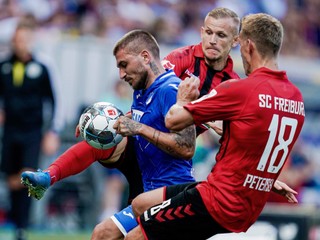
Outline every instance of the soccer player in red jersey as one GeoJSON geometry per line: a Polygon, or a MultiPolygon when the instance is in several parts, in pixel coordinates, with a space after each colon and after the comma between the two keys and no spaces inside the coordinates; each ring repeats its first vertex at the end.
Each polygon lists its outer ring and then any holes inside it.
{"type": "MultiPolygon", "coordinates": [[[[162,61],[163,66],[167,69],[173,69],[177,76],[179,76],[182,80],[193,75],[199,77],[200,81],[199,89],[200,93],[199,97],[205,95],[220,83],[230,79],[235,79],[239,78],[238,74],[233,69],[233,61],[229,54],[232,48],[236,47],[238,44],[238,39],[240,20],[237,14],[233,11],[227,8],[215,8],[207,14],[204,20],[204,24],[201,28],[201,42],[196,45],[190,45],[176,49],[169,53],[162,61]]],[[[197,136],[207,129],[202,126],[197,126],[197,136]]],[[[215,125],[211,123],[207,123],[215,130],[215,125]]]]}
{"type": "Polygon", "coordinates": [[[215,8],[207,14],[204,20],[204,25],[201,29],[201,44],[187,46],[176,49],[169,53],[162,61],[163,66],[167,69],[173,69],[177,76],[178,76],[183,80],[193,74],[201,79],[199,88],[200,92],[200,97],[208,93],[213,88],[225,80],[239,78],[239,76],[233,71],[233,62],[229,54],[232,48],[236,47],[238,44],[238,37],[240,20],[237,14],[231,10],[226,8],[215,8]]]}
{"type": "MultiPolygon", "coordinates": [[[[305,116],[303,97],[299,89],[288,80],[286,72],[279,70],[277,60],[283,38],[283,28],[280,21],[269,15],[260,13],[247,15],[242,20],[239,38],[241,55],[245,72],[248,77],[240,80],[230,80],[219,85],[208,94],[198,100],[200,80],[195,77],[187,78],[180,84],[176,104],[171,107],[165,121],[167,127],[173,131],[177,131],[187,126],[214,120],[224,120],[220,149],[216,157],[216,163],[205,181],[187,186],[176,185],[166,188],[166,201],[151,207],[138,217],[139,225],[126,236],[125,240],[152,239],[206,239],[216,234],[232,232],[245,232],[257,219],[264,207],[270,193],[301,131],[305,116]]],[[[163,188],[141,194],[133,202],[133,208],[138,214],[142,209],[139,203],[163,193],[163,188]]]]}

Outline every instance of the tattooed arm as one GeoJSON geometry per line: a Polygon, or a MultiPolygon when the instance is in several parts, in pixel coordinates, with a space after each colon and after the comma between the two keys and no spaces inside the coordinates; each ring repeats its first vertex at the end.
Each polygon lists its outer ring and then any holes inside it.
{"type": "Polygon", "coordinates": [[[137,122],[126,117],[122,116],[114,125],[114,127],[118,133],[124,136],[140,135],[153,144],[158,147],[162,150],[171,155],[177,157],[186,159],[190,159],[194,154],[195,150],[196,138],[196,134],[194,124],[178,132],[172,132],[170,133],[162,132],[144,124],[137,122]]]}

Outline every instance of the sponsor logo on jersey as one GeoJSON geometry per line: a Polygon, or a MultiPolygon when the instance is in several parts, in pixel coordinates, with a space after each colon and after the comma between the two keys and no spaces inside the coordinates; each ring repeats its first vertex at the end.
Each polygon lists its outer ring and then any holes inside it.
{"type": "Polygon", "coordinates": [[[140,120],[144,113],[142,111],[134,109],[132,109],[132,119],[135,121],[140,122],[140,120]]]}

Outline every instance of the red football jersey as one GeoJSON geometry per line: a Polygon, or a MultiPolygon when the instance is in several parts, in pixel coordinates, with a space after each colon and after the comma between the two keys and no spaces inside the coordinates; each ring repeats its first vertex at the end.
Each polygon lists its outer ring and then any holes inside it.
{"type": "Polygon", "coordinates": [[[221,145],[216,158],[216,163],[206,181],[198,185],[198,189],[208,210],[214,219],[230,231],[239,232],[246,231],[257,219],[263,209],[273,185],[279,174],[302,128],[305,115],[303,99],[299,90],[288,79],[284,71],[275,71],[265,68],[260,68],[252,73],[248,78],[240,80],[230,80],[221,84],[207,95],[185,106],[187,110],[191,113],[196,124],[214,120],[223,120],[223,135],[220,141],[221,145]]]}
{"type": "Polygon", "coordinates": [[[192,45],[184,47],[179,48],[173,51],[161,61],[164,67],[164,68],[173,70],[177,76],[183,80],[188,77],[192,74],[198,77],[201,82],[199,90],[200,90],[200,97],[206,94],[212,89],[222,82],[226,80],[240,78],[233,70],[233,63],[232,59],[228,56],[227,64],[222,71],[216,71],[211,68],[205,63],[204,56],[202,49],[202,44],[200,43],[197,45],[192,45]]]}

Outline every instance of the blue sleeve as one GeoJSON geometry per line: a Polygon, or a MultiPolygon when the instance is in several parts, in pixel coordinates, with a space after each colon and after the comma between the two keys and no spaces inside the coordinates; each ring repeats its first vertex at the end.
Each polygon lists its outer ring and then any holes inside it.
{"type": "Polygon", "coordinates": [[[179,82],[175,82],[169,84],[165,87],[161,89],[161,96],[162,94],[160,105],[161,103],[161,112],[163,116],[164,118],[171,107],[173,105],[176,103],[176,99],[179,82]]]}

